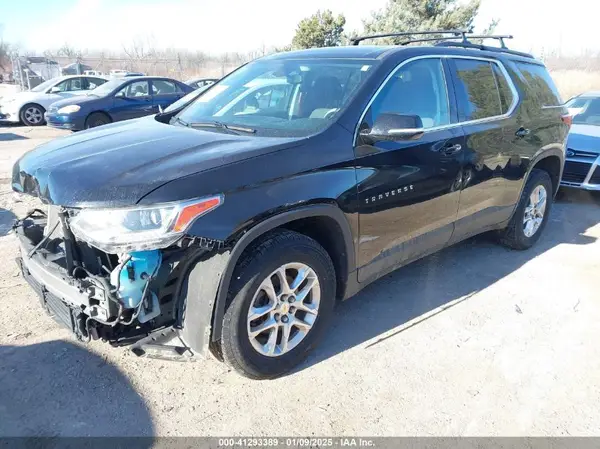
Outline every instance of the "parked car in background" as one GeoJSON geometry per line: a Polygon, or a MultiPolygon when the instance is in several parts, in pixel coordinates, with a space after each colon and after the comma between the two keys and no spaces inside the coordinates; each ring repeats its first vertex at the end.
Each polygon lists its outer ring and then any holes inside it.
{"type": "Polygon", "coordinates": [[[159,108],[165,108],[188,93],[193,91],[191,87],[176,80],[160,77],[122,77],[111,80],[84,96],[57,102],[51,105],[45,117],[49,126],[62,129],[79,130],[90,128],[113,122],[141,117],[159,112],[159,108]]]}
{"type": "Polygon", "coordinates": [[[95,70],[87,70],[82,74],[89,76],[103,76],[104,78],[105,74],[103,72],[95,70]]]}
{"type": "Polygon", "coordinates": [[[573,98],[565,104],[573,118],[573,124],[570,131],[567,143],[565,166],[560,186],[596,191],[600,191],[600,92],[588,92],[573,98]]]}
{"type": "Polygon", "coordinates": [[[77,75],[73,76],[65,76],[52,79],[40,84],[29,91],[25,91],[4,97],[0,101],[0,122],[22,123],[28,126],[37,126],[45,124],[44,114],[51,104],[58,101],[75,96],[82,95],[106,83],[108,78],[99,76],[90,76],[77,75]]]}
{"type": "Polygon", "coordinates": [[[198,88],[214,84],[214,83],[219,80],[215,78],[194,78],[187,80],[185,83],[189,85],[194,88],[198,88]]]}
{"type": "Polygon", "coordinates": [[[141,76],[145,76],[146,74],[142,72],[132,72],[127,70],[119,69],[114,69],[109,72],[109,76],[112,77],[120,77],[141,76]]]}
{"type": "Polygon", "coordinates": [[[75,62],[63,67],[62,66],[61,72],[62,70],[62,75],[78,75],[83,74],[87,71],[89,71],[94,70],[90,66],[81,63],[75,62]]]}
{"type": "Polygon", "coordinates": [[[534,246],[544,231],[561,178],[569,118],[555,86],[543,63],[524,53],[471,43],[457,32],[448,32],[448,39],[437,46],[354,46],[321,48],[275,54],[253,61],[228,75],[183,108],[53,140],[25,154],[13,167],[12,189],[40,197],[49,210],[20,221],[15,228],[21,247],[20,270],[42,299],[42,304],[82,340],[99,339],[118,345],[134,342],[133,353],[174,359],[206,354],[208,349],[234,369],[251,378],[271,378],[290,371],[308,355],[336,316],[334,305],[401,266],[480,233],[493,230],[500,243],[520,251],[534,246]]]}

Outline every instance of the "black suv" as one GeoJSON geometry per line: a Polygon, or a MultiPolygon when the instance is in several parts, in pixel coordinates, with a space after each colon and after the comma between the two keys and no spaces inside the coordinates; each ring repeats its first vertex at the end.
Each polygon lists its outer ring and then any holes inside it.
{"type": "Polygon", "coordinates": [[[439,42],[432,46],[346,46],[276,54],[248,63],[216,83],[192,102],[152,117],[112,124],[52,141],[23,156],[14,166],[13,189],[40,197],[48,209],[33,211],[15,225],[21,246],[20,268],[46,308],[82,340],[101,339],[116,345],[129,345],[137,355],[188,359],[210,352],[249,378],[271,378],[288,371],[306,357],[330,322],[336,300],[347,299],[374,280],[410,262],[484,231],[495,231],[502,243],[516,249],[527,249],[541,237],[561,177],[569,119],[545,66],[526,53],[475,44],[461,32],[438,33],[439,42]]]}

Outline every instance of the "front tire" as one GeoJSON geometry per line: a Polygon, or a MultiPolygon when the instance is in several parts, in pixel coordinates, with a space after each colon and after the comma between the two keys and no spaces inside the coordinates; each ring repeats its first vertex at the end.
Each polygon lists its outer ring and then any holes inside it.
{"type": "Polygon", "coordinates": [[[223,321],[221,347],[224,361],[242,375],[255,379],[267,379],[276,377],[289,371],[303,360],[316,344],[329,322],[335,301],[336,284],[334,267],[328,253],[314,240],[304,235],[289,231],[275,231],[243,255],[235,270],[228,297],[228,304],[223,321]]]}
{"type": "Polygon", "coordinates": [[[500,242],[506,246],[519,250],[524,250],[529,248],[535,244],[539,239],[545,227],[551,210],[553,199],[553,187],[551,179],[548,173],[542,170],[537,169],[533,169],[523,190],[518,206],[508,226],[504,230],[500,231],[500,242]]]}
{"type": "Polygon", "coordinates": [[[89,129],[111,123],[111,119],[106,114],[99,112],[91,113],[87,118],[85,122],[85,129],[89,129]]]}
{"type": "Polygon", "coordinates": [[[40,126],[45,124],[44,114],[46,110],[41,106],[37,104],[31,103],[22,107],[19,115],[22,123],[27,126],[40,126]]]}

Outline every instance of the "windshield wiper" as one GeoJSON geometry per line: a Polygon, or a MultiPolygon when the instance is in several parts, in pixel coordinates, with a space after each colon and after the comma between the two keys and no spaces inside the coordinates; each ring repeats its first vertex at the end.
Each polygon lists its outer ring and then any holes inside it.
{"type": "Polygon", "coordinates": [[[186,127],[190,127],[190,124],[178,117],[176,117],[175,120],[175,122],[180,124],[186,127]]]}
{"type": "Polygon", "coordinates": [[[200,128],[204,127],[213,128],[224,129],[230,131],[252,134],[256,133],[256,130],[251,128],[234,125],[228,125],[221,122],[215,121],[208,122],[193,122],[188,124],[189,127],[196,128],[200,128]]]}

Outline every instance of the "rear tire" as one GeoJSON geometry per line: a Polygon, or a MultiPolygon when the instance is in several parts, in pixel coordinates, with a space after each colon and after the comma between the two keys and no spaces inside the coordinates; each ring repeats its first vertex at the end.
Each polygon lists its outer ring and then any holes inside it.
{"type": "Polygon", "coordinates": [[[538,241],[546,225],[548,217],[551,211],[553,200],[553,185],[549,174],[545,171],[537,169],[533,169],[522,192],[520,200],[516,210],[509,224],[506,228],[499,232],[500,242],[504,245],[513,249],[522,250],[528,249],[538,241]],[[545,195],[543,202],[543,209],[540,195],[545,195]]]}
{"type": "Polygon", "coordinates": [[[41,126],[46,123],[44,117],[45,109],[38,104],[30,103],[22,107],[19,114],[20,119],[23,124],[27,126],[41,126]]]}
{"type": "Polygon", "coordinates": [[[111,123],[111,119],[106,114],[99,112],[94,112],[87,117],[85,124],[85,129],[93,128],[96,127],[111,123]]]}
{"type": "Polygon", "coordinates": [[[244,376],[255,379],[271,379],[289,371],[303,360],[317,343],[330,321],[335,301],[336,281],[334,268],[328,253],[314,240],[302,234],[289,231],[275,231],[245,254],[236,267],[228,296],[228,304],[222,326],[221,350],[224,361],[230,366],[244,376]]]}

